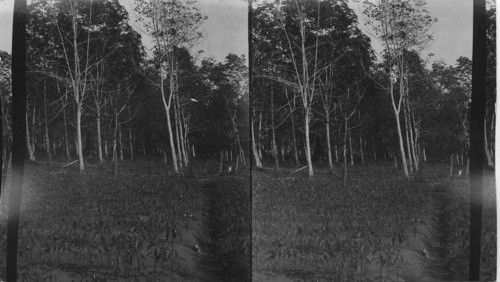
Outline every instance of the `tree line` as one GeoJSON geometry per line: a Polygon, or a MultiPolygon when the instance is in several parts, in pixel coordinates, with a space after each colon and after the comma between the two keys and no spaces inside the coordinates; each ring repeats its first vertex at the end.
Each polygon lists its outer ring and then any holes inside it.
{"type": "MultiPolygon", "coordinates": [[[[135,11],[139,16],[138,24],[152,40],[151,51],[143,45],[140,34],[131,26],[128,13],[118,0],[76,0],[64,1],[35,0],[28,3],[27,42],[27,87],[26,138],[28,157],[32,162],[40,158],[52,163],[55,157],[69,161],[76,158],[80,171],[85,170],[85,159],[92,159],[101,164],[108,158],[112,158],[116,169],[118,160],[160,156],[173,166],[175,173],[188,166],[193,157],[217,157],[223,152],[235,154],[242,163],[248,139],[246,117],[248,105],[248,72],[244,55],[228,54],[223,63],[210,58],[198,59],[202,52],[193,56],[192,48],[205,36],[200,27],[206,17],[201,14],[195,1],[135,1],[135,11]]],[[[0,60],[2,110],[3,156],[4,164],[8,162],[11,144],[10,113],[10,55],[2,51],[0,60]]]]}
{"type": "MultiPolygon", "coordinates": [[[[451,66],[439,60],[429,63],[434,54],[423,57],[423,51],[432,41],[432,25],[437,21],[426,8],[426,1],[364,1],[362,11],[366,20],[365,27],[382,46],[382,51],[377,55],[371,45],[373,40],[363,32],[357,16],[346,1],[307,1],[285,0],[280,2],[264,1],[253,4],[251,42],[252,52],[252,122],[251,135],[253,139],[252,154],[257,167],[263,166],[263,161],[272,162],[276,170],[281,163],[307,164],[309,176],[314,177],[314,167],[326,166],[330,170],[336,170],[338,161],[342,163],[344,180],[346,179],[348,164],[385,160],[400,164],[406,177],[413,171],[418,171],[421,162],[451,159],[463,165],[467,164],[469,145],[469,128],[472,64],[469,58],[461,57],[451,66]]],[[[489,5],[487,25],[488,66],[487,89],[487,113],[483,123],[487,133],[485,148],[488,164],[493,167],[496,86],[495,81],[495,6],[489,5]]]]}

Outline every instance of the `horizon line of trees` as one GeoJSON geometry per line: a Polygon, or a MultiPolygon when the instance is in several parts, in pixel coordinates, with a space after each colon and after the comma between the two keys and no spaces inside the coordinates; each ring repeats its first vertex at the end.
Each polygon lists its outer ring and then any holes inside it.
{"type": "MultiPolygon", "coordinates": [[[[55,156],[77,161],[80,172],[85,169],[85,159],[92,157],[102,164],[106,158],[113,158],[116,173],[118,160],[133,159],[144,156],[160,156],[173,166],[175,174],[188,166],[192,157],[210,157],[234,153],[240,163],[245,163],[244,153],[248,145],[246,117],[248,101],[248,72],[243,55],[228,54],[222,63],[206,57],[198,65],[191,54],[192,48],[203,35],[199,27],[206,18],[198,11],[196,1],[136,1],[136,10],[141,17],[141,22],[155,43],[152,54],[146,53],[139,34],[130,26],[127,12],[118,0],[73,0],[65,1],[33,0],[28,5],[27,42],[27,125],[26,138],[28,157],[32,162],[40,157],[51,163],[55,156]]],[[[11,143],[10,114],[10,54],[0,52],[0,89],[2,101],[3,163],[8,163],[11,143]]]]}
{"type": "MultiPolygon", "coordinates": [[[[396,0],[364,1],[363,10],[368,26],[384,48],[378,60],[371,46],[371,39],[360,30],[357,16],[345,0],[313,1],[282,0],[278,1],[261,1],[252,5],[253,27],[251,33],[252,57],[252,125],[251,129],[252,155],[257,167],[263,167],[263,161],[272,162],[275,169],[282,163],[307,164],[309,177],[314,177],[314,164],[318,167],[324,166],[333,171],[337,169],[336,163],[342,162],[344,182],[347,176],[348,163],[385,160],[400,164],[406,177],[420,169],[420,162],[429,160],[438,161],[452,159],[462,165],[468,163],[472,61],[461,56],[453,67],[437,60],[429,68],[421,53],[433,39],[430,32],[434,20],[428,11],[424,0],[396,0]]],[[[488,20],[487,40],[488,44],[487,112],[484,124],[486,131],[485,151],[488,165],[494,167],[494,142],[496,88],[495,81],[495,7],[491,6],[487,12],[488,20]]]]}

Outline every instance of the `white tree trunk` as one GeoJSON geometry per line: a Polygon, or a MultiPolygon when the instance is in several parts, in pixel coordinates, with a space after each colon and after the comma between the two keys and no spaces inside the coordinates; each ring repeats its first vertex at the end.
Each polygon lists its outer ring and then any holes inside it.
{"type": "Polygon", "coordinates": [[[251,125],[251,135],[252,141],[251,143],[252,147],[252,151],[255,161],[255,166],[261,168],[262,166],[261,160],[259,154],[257,150],[255,138],[253,122],[251,125]]]}
{"type": "Polygon", "coordinates": [[[103,162],[102,143],[101,130],[101,117],[100,108],[97,104],[96,106],[97,114],[96,128],[97,126],[97,142],[99,162],[101,165],[103,162]]]}
{"type": "Polygon", "coordinates": [[[308,168],[308,172],[309,178],[313,178],[314,176],[312,161],[311,157],[310,136],[310,127],[309,129],[310,123],[310,113],[308,108],[306,108],[305,113],[304,124],[305,122],[305,133],[306,159],[308,168]]]}
{"type": "Polygon", "coordinates": [[[45,139],[45,146],[47,161],[49,163],[51,163],[52,156],[51,153],[49,133],[48,123],[49,123],[48,119],[47,108],[47,97],[46,99],[47,92],[46,85],[46,81],[44,78],[43,83],[43,92],[44,104],[43,102],[44,108],[44,119],[45,139]]]}
{"type": "Polygon", "coordinates": [[[81,108],[82,106],[83,105],[79,104],[75,107],[77,107],[76,115],[77,123],[77,129],[76,127],[77,135],[76,140],[77,146],[77,150],[79,161],[79,169],[82,173],[84,170],[84,165],[83,154],[82,145],[81,126],[81,114],[82,109],[81,108]]]}
{"type": "Polygon", "coordinates": [[[326,122],[325,126],[327,145],[327,152],[329,168],[333,171],[334,167],[333,166],[333,162],[331,150],[331,140],[329,127],[330,121],[330,117],[328,112],[325,112],[326,116],[326,122]]]}

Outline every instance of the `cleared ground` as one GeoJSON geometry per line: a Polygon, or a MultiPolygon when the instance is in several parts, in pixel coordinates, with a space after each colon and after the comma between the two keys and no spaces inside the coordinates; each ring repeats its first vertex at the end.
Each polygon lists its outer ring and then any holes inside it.
{"type": "MultiPolygon", "coordinates": [[[[47,166],[30,164],[26,166],[19,238],[19,261],[18,270],[22,281],[42,280],[47,281],[92,281],[96,280],[155,281],[195,279],[205,280],[220,276],[218,270],[222,266],[239,269],[241,277],[250,277],[250,206],[248,174],[218,175],[216,162],[198,162],[193,170],[194,176],[176,176],[171,173],[172,169],[159,161],[131,161],[120,163],[119,175],[114,179],[111,166],[87,165],[85,173],[81,173],[71,166],[63,168],[58,164],[47,166]],[[225,249],[212,250],[222,240],[226,240],[225,249]],[[221,228],[228,231],[223,234],[213,232],[221,228]],[[228,252],[235,255],[229,259],[224,259],[228,252]],[[220,218],[217,222],[213,222],[212,216],[220,218]],[[217,197],[210,199],[212,193],[217,193],[217,197]]],[[[6,201],[2,201],[1,228],[2,236],[1,249],[5,250],[6,201]]],[[[3,256],[0,265],[5,265],[3,256]]]]}
{"type": "MultiPolygon", "coordinates": [[[[309,179],[304,171],[292,173],[293,169],[282,169],[275,173],[271,169],[255,170],[252,175],[253,183],[253,272],[255,281],[292,281],[296,279],[312,279],[342,281],[400,281],[463,280],[467,277],[465,272],[468,258],[468,179],[455,177],[449,179],[447,165],[424,165],[422,173],[415,174],[410,180],[405,179],[400,171],[395,170],[390,164],[368,164],[364,165],[349,166],[348,182],[345,187],[339,177],[325,171],[316,173],[315,179],[309,179]]],[[[482,277],[486,280],[495,279],[495,247],[496,243],[494,201],[494,180],[489,178],[486,200],[482,263],[482,277]]]]}

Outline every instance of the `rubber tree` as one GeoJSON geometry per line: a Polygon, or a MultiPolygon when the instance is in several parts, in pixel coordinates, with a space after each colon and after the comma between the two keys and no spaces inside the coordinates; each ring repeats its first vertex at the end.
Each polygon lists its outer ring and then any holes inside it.
{"type": "Polygon", "coordinates": [[[427,45],[432,38],[428,32],[435,20],[431,17],[426,9],[426,0],[380,0],[376,2],[365,0],[363,13],[367,16],[367,21],[374,31],[375,35],[382,44],[385,63],[385,67],[389,73],[389,78],[384,82],[379,82],[386,90],[390,96],[397,129],[401,160],[403,168],[403,172],[406,177],[409,177],[407,162],[402,133],[400,115],[402,108],[405,95],[405,68],[404,51],[413,49],[420,51],[427,45]]]}
{"type": "Polygon", "coordinates": [[[200,25],[207,18],[200,14],[196,6],[197,2],[192,0],[185,1],[175,0],[151,0],[147,1],[135,1],[136,6],[135,10],[140,15],[140,19],[148,34],[152,38],[153,44],[154,62],[160,73],[158,78],[148,78],[159,89],[167,120],[167,125],[172,161],[175,174],[179,174],[178,161],[178,155],[176,151],[172,124],[171,109],[174,103],[176,84],[176,61],[174,52],[176,47],[184,46],[190,48],[200,40],[203,35],[199,29],[200,25]]]}

